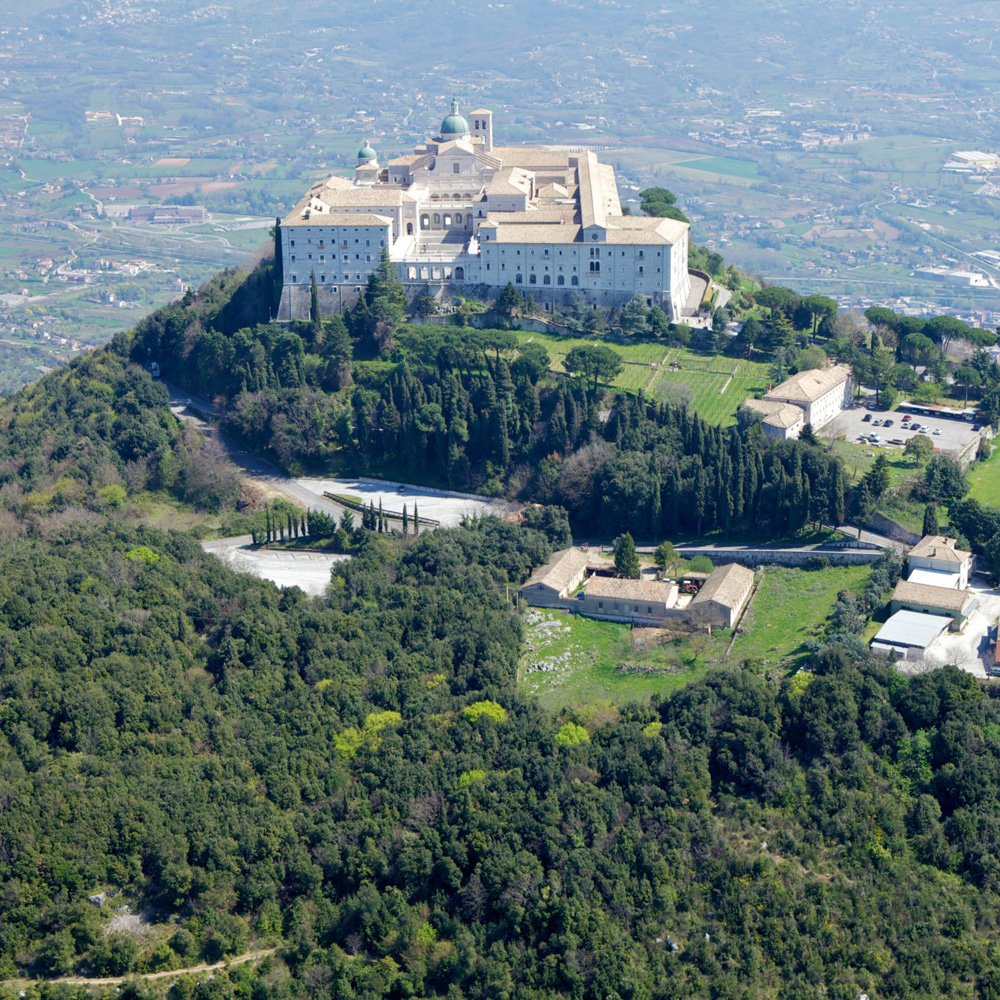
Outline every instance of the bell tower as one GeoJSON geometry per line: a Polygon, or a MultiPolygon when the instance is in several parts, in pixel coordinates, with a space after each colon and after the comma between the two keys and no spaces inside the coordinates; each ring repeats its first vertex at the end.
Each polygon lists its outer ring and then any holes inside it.
{"type": "Polygon", "coordinates": [[[484,109],[478,109],[469,113],[472,137],[482,138],[485,152],[493,152],[493,130],[492,111],[484,109]]]}

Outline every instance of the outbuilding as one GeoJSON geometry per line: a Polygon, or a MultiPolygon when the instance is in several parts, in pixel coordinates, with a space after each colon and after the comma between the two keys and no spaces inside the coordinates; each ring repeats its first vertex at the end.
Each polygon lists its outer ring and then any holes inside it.
{"type": "Polygon", "coordinates": [[[737,622],[752,592],[755,577],[752,571],[738,563],[731,563],[716,568],[690,603],[687,609],[689,620],[695,623],[712,625],[718,627],[732,627],[737,622]]]}
{"type": "Polygon", "coordinates": [[[575,547],[555,553],[549,562],[535,570],[528,582],[521,589],[521,596],[530,606],[553,608],[566,608],[573,592],[586,578],[588,570],[588,558],[586,553],[575,547]]]}
{"type": "Polygon", "coordinates": [[[871,649],[875,652],[885,653],[895,658],[908,659],[920,659],[943,632],[951,626],[952,619],[946,616],[928,614],[906,610],[901,610],[892,615],[881,628],[871,642],[871,649]]]}

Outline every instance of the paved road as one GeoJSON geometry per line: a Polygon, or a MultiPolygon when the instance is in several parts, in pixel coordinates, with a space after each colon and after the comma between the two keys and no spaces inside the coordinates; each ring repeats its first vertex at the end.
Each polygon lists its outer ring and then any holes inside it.
{"type": "Polygon", "coordinates": [[[183,390],[164,380],[163,384],[169,394],[171,411],[180,419],[193,425],[203,435],[217,439],[226,449],[232,462],[251,480],[256,481],[263,489],[281,494],[305,509],[318,509],[339,519],[344,508],[312,492],[287,477],[273,464],[248,452],[219,432],[216,427],[204,420],[198,413],[220,417],[220,411],[211,401],[183,390]],[[192,412],[192,407],[199,412],[192,412]]]}

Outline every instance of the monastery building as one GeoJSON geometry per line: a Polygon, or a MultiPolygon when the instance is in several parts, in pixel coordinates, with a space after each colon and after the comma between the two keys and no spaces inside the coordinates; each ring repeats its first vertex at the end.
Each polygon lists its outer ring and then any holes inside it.
{"type": "Polygon", "coordinates": [[[594,306],[623,305],[637,292],[678,320],[690,290],[688,267],[689,225],[667,218],[623,216],[613,168],[600,162],[593,152],[539,147],[494,145],[493,112],[481,109],[464,118],[454,101],[436,136],[407,154],[380,164],[376,151],[366,142],[359,151],[354,179],[333,176],[313,186],[280,226],[284,284],[278,319],[308,318],[311,276],[315,274],[323,311],[339,311],[355,302],[385,247],[410,295],[452,286],[491,296],[511,282],[544,306],[577,290],[594,306]]]}

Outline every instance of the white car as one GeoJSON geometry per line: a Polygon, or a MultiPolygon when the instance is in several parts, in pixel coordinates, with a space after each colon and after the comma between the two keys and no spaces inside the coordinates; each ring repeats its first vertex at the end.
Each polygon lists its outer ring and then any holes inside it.
{"type": "Polygon", "coordinates": [[[942,431],[940,427],[935,427],[933,430],[933,434],[936,435],[941,435],[942,431]]]}
{"type": "Polygon", "coordinates": [[[924,426],[921,426],[918,431],[918,433],[924,434],[928,434],[929,432],[928,428],[924,426]]]}

